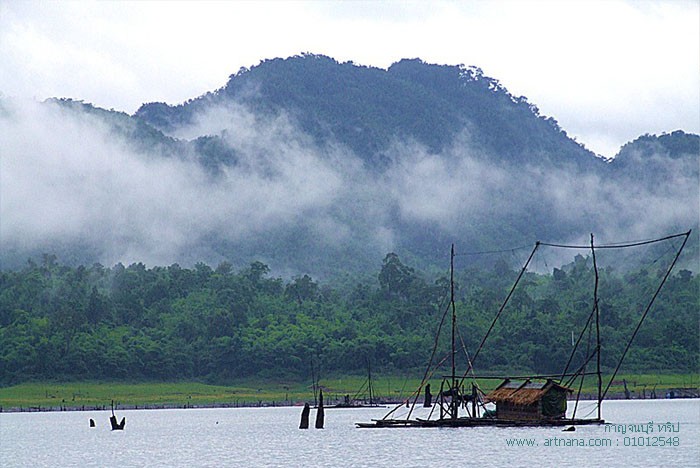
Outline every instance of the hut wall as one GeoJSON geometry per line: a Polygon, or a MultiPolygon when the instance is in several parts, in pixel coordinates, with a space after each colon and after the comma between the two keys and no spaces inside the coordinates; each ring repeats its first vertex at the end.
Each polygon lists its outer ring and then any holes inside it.
{"type": "Polygon", "coordinates": [[[565,417],[567,406],[566,392],[556,389],[552,389],[542,397],[541,402],[542,415],[549,418],[560,418],[565,417]]]}
{"type": "Polygon", "coordinates": [[[533,420],[540,419],[540,414],[539,401],[529,405],[516,405],[506,401],[496,403],[496,417],[499,419],[524,420],[533,420]]]}

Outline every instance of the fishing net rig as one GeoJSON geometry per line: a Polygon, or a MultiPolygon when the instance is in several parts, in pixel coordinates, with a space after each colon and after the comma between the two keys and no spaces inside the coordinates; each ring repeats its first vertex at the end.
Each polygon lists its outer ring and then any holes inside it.
{"type": "MultiPolygon", "coordinates": [[[[476,418],[486,410],[484,398],[485,393],[479,384],[479,380],[492,379],[524,379],[528,381],[538,379],[550,379],[567,388],[578,383],[572,421],[575,417],[585,377],[596,376],[596,405],[586,417],[597,410],[597,420],[602,421],[601,406],[636,336],[677,263],[691,234],[689,230],[685,232],[647,240],[611,243],[595,245],[593,233],[588,244],[565,244],[537,241],[531,251],[473,354],[469,352],[457,324],[454,284],[454,261],[456,256],[514,252],[524,247],[478,252],[456,253],[454,243],[451,248],[450,261],[450,290],[447,303],[440,306],[441,314],[428,364],[419,385],[406,400],[389,411],[380,421],[391,421],[400,409],[406,407],[407,411],[398,421],[411,422],[420,397],[436,373],[448,362],[451,367],[451,374],[444,376],[436,404],[432,405],[427,416],[427,421],[434,417],[435,410],[439,410],[439,418],[457,420],[460,407],[466,409],[467,417],[476,418]],[[480,376],[475,373],[475,363],[537,253],[544,249],[590,250],[594,278],[592,304],[584,325],[579,332],[563,371],[557,374],[517,376],[480,376]],[[626,249],[656,244],[666,242],[672,244],[661,256],[671,251],[676,251],[665,268],[661,280],[644,306],[637,322],[608,381],[604,386],[601,371],[601,337],[600,333],[599,280],[597,252],[601,250],[626,249]],[[437,355],[441,335],[449,319],[451,319],[451,348],[449,353],[440,359],[437,355]],[[466,369],[460,376],[456,372],[456,356],[458,352],[462,353],[466,361],[466,369]],[[583,362],[572,370],[576,353],[583,354],[583,362]],[[472,389],[471,396],[464,391],[466,380],[471,381],[472,389]],[[595,371],[588,370],[595,362],[595,371]],[[449,400],[442,399],[444,395],[450,396],[449,400]],[[472,404],[471,412],[468,407],[468,401],[472,404]]],[[[652,262],[658,264],[661,255],[652,262]]]]}

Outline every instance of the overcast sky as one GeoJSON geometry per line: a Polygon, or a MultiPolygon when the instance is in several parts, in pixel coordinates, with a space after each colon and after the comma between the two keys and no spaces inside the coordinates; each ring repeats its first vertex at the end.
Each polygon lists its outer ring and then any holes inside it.
{"type": "Polygon", "coordinates": [[[142,2],[35,2],[0,0],[0,96],[42,100],[49,97],[69,97],[132,114],[144,102],[163,101],[173,105],[219,88],[241,67],[252,67],[262,60],[307,52],[328,55],[340,61],[385,68],[402,58],[420,58],[430,63],[475,65],[503,84],[514,96],[525,95],[545,115],[554,117],[567,132],[596,153],[612,157],[621,145],[645,133],[660,133],[679,129],[700,134],[700,1],[680,1],[443,1],[370,1],[142,2]]]}

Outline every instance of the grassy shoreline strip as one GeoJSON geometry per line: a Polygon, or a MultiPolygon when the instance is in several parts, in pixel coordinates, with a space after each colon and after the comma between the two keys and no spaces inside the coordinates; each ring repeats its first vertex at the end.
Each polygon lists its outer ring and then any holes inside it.
{"type": "MultiPolygon", "coordinates": [[[[31,382],[0,388],[0,407],[1,411],[34,410],[84,409],[109,408],[111,400],[123,408],[193,407],[295,405],[314,401],[313,390],[309,382],[270,382],[262,380],[249,379],[235,382],[230,385],[213,385],[196,382],[159,382],[137,383],[109,382],[31,382]]],[[[610,394],[614,399],[624,396],[623,379],[633,399],[650,398],[654,389],[657,398],[663,398],[670,389],[700,389],[700,374],[630,374],[618,377],[611,387],[610,394]]],[[[404,401],[419,384],[419,380],[387,376],[373,378],[374,393],[378,398],[387,401],[404,401]]],[[[364,377],[346,376],[341,378],[322,379],[320,383],[329,402],[341,401],[344,395],[354,397],[365,382],[364,377]]],[[[596,391],[594,378],[583,386],[583,395],[594,395],[596,391]]],[[[500,382],[493,380],[484,380],[480,382],[483,390],[488,391],[500,382]]],[[[439,388],[440,381],[431,381],[433,389],[439,388]]]]}

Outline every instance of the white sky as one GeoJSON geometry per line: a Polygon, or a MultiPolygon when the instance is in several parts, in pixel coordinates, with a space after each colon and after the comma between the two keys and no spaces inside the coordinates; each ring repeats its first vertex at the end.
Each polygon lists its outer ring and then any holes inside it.
{"type": "Polygon", "coordinates": [[[700,5],[699,1],[594,1],[349,1],[109,2],[0,0],[0,96],[42,100],[49,97],[69,97],[132,114],[144,102],[161,101],[176,104],[224,86],[229,76],[242,67],[252,67],[262,60],[307,52],[328,55],[336,59],[385,68],[402,58],[420,58],[430,63],[476,65],[501,82],[514,96],[525,95],[545,115],[554,117],[569,134],[600,155],[613,156],[621,145],[645,133],[660,133],[679,129],[700,134],[700,5]]]}

